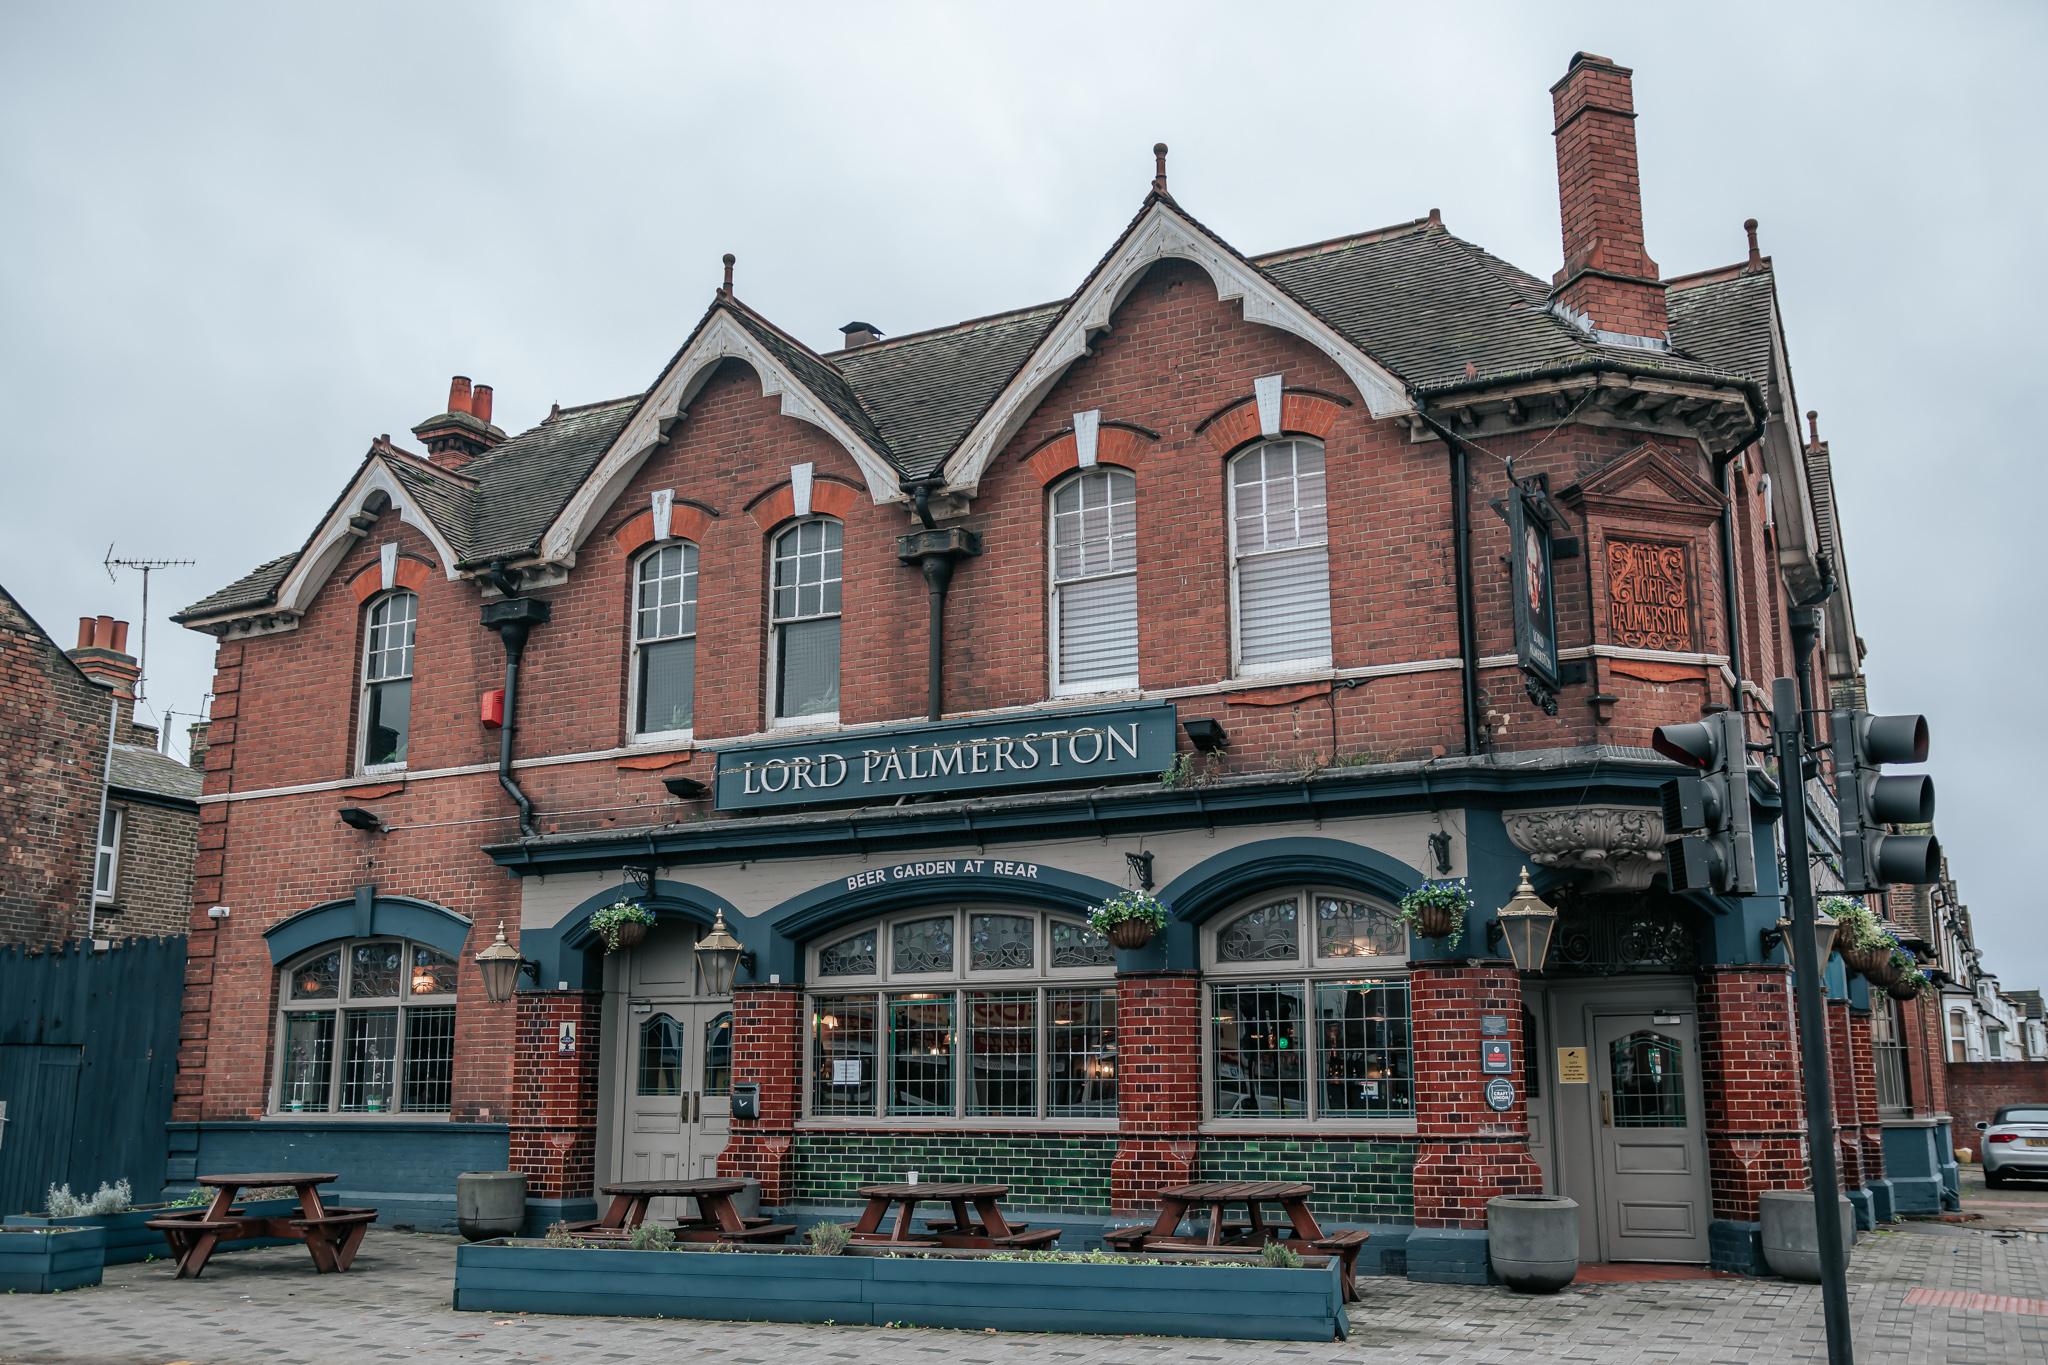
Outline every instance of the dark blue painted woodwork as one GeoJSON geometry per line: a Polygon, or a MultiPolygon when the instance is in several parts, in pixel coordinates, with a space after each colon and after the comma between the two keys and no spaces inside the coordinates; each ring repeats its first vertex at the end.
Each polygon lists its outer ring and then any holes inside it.
{"type": "Polygon", "coordinates": [[[457,959],[463,954],[472,925],[469,919],[437,905],[409,897],[376,895],[374,887],[364,886],[350,899],[333,901],[300,912],[267,930],[264,934],[273,964],[281,964],[303,952],[335,940],[385,935],[413,939],[457,959]]]}

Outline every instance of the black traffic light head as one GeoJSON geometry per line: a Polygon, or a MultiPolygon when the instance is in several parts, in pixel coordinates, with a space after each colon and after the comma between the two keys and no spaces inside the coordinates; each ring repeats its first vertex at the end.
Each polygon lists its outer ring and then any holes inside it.
{"type": "Polygon", "coordinates": [[[1709,769],[1725,764],[1726,758],[1721,752],[1724,730],[1717,717],[1706,721],[1655,727],[1652,738],[1652,746],[1660,755],[1694,768],[1709,769]]]}
{"type": "Polygon", "coordinates": [[[1652,736],[1655,750],[1675,761],[1702,769],[1699,776],[1679,777],[1663,784],[1661,795],[1667,841],[1665,851],[1668,876],[1674,890],[1703,890],[1735,895],[1755,894],[1757,877],[1747,776],[1746,733],[1740,712],[1727,711],[1698,722],[1658,727],[1652,736]]]}
{"type": "Polygon", "coordinates": [[[1926,761],[1930,749],[1928,725],[1921,715],[1876,716],[1860,710],[1843,709],[1832,714],[1833,743],[1842,828],[1844,883],[1851,893],[1877,892],[1890,884],[1929,884],[1940,878],[1940,847],[1931,833],[1895,834],[1890,827],[1930,825],[1936,808],[1932,778],[1923,774],[1883,774],[1882,764],[1926,761]]]}

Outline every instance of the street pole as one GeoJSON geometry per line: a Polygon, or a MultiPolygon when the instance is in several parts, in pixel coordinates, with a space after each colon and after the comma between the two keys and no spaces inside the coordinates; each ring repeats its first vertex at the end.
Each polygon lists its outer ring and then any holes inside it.
{"type": "Polygon", "coordinates": [[[1795,680],[1774,679],[1772,728],[1781,788],[1791,929],[1797,1019],[1806,1097],[1807,1127],[1829,1365],[1853,1365],[1846,1280],[1846,1256],[1839,1209],[1839,1176],[1823,998],[1825,961],[1815,961],[1815,915],[1806,824],[1802,716],[1795,680]]]}

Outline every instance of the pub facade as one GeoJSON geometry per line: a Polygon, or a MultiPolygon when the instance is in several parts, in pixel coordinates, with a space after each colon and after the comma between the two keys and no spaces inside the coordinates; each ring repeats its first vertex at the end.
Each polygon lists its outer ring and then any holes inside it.
{"type": "MultiPolygon", "coordinates": [[[[1753,714],[1772,676],[1861,676],[1827,473],[1801,432],[1768,256],[1667,280],[1645,252],[1628,70],[1580,53],[1553,89],[1565,268],[1544,280],[1459,239],[1438,216],[1253,257],[1211,232],[1169,186],[1162,145],[1150,189],[1090,276],[1058,301],[904,337],[858,322],[818,351],[742,303],[731,257],[712,302],[643,392],[554,412],[518,436],[494,426],[492,391],[460,377],[410,449],[381,436],[305,543],[180,614],[220,640],[170,1179],[315,1157],[397,1222],[445,1223],[460,1170],[524,1170],[534,1225],[587,1213],[602,1182],[717,1172],[758,1180],[764,1204],[801,1215],[845,1208],[857,1184],[918,1174],[1005,1181],[1011,1204],[1082,1238],[1189,1178],[1302,1178],[1324,1221],[1375,1228],[1366,1268],[1430,1279],[1484,1279],[1486,1198],[1547,1188],[1579,1199],[1585,1259],[1756,1266],[1757,1195],[1806,1182],[1801,1091],[1775,880],[1776,783],[1753,771],[1761,892],[1740,898],[1671,889],[1651,728],[1733,708],[1753,714]],[[1557,915],[1543,960],[1517,964],[1493,925],[1523,876],[1557,915]],[[1088,924],[1090,908],[1134,889],[1156,895],[1170,919],[1143,948],[1117,948],[1088,924]],[[1396,914],[1401,898],[1430,881],[1462,881],[1474,903],[1457,934],[1424,938],[1396,914]],[[520,962],[510,999],[493,1001],[476,962],[501,939],[520,962]],[[626,902],[654,912],[643,938],[608,951],[605,911],[626,902]]],[[[1866,995],[1835,969],[1840,1145],[1865,1217],[1891,1213],[1871,1086],[1866,995]]],[[[1794,795],[1832,819],[1820,785],[1794,795]]]]}

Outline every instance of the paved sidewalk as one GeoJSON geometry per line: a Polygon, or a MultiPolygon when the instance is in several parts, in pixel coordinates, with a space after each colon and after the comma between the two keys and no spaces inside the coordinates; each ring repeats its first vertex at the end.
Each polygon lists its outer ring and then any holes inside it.
{"type": "MultiPolygon", "coordinates": [[[[216,1256],[201,1281],[175,1282],[167,1262],[113,1268],[101,1287],[58,1295],[0,1297],[0,1361],[324,1365],[328,1362],[636,1362],[682,1356],[719,1365],[794,1365],[918,1361],[955,1365],[1373,1365],[1387,1361],[1501,1365],[1563,1360],[1598,1365],[1767,1365],[1824,1358],[1818,1289],[1774,1280],[1715,1279],[1599,1285],[1544,1298],[1521,1298],[1499,1289],[1418,1285],[1399,1279],[1366,1278],[1350,1341],[1310,1344],[973,1333],[896,1329],[458,1314],[449,1309],[454,1239],[382,1231],[371,1235],[350,1274],[318,1278],[297,1246],[216,1256]]],[[[2048,1236],[1967,1226],[1918,1224],[1864,1238],[1851,1271],[1859,1362],[2048,1362],[2048,1314],[1951,1306],[1973,1293],[2048,1297],[2048,1236]]]]}

